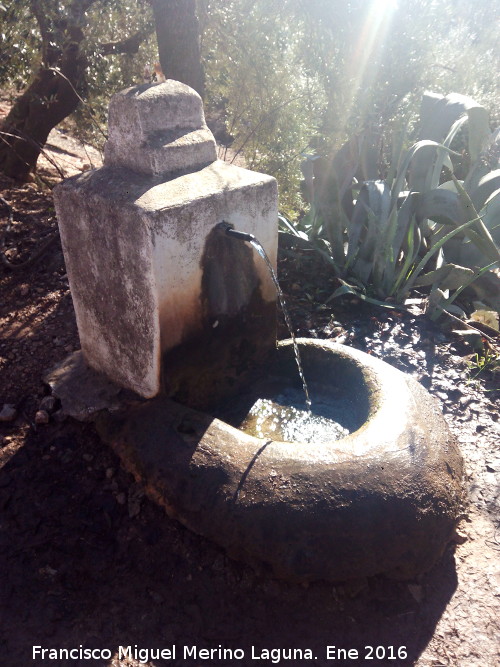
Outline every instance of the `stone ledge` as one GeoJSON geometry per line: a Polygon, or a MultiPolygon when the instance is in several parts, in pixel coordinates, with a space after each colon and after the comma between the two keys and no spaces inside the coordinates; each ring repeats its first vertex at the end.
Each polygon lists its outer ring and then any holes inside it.
{"type": "Polygon", "coordinates": [[[80,349],[70,355],[44,375],[44,382],[49,385],[54,396],[60,399],[65,414],[79,421],[93,421],[101,410],[106,410],[111,413],[124,407],[124,401],[132,399],[141,400],[137,395],[126,391],[111,381],[105,376],[92,368],[86,363],[80,349]]]}

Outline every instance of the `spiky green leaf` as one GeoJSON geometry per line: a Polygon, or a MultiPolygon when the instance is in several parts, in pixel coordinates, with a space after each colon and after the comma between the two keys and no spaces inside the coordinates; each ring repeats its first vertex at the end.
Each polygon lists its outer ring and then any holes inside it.
{"type": "Polygon", "coordinates": [[[448,289],[453,290],[457,289],[475,273],[472,269],[454,264],[446,263],[439,268],[428,273],[422,275],[415,281],[414,286],[419,287],[428,286],[437,283],[442,290],[448,289]]]}

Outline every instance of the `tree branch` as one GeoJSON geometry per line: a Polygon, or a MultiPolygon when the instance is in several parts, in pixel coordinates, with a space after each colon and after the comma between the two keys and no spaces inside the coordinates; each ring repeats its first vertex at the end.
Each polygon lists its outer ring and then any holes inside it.
{"type": "Polygon", "coordinates": [[[102,43],[99,47],[99,51],[102,55],[121,54],[134,54],[138,52],[141,43],[152,33],[154,28],[151,25],[138,31],[129,37],[113,42],[102,43]]]}
{"type": "Polygon", "coordinates": [[[42,59],[45,64],[48,59],[48,52],[50,41],[50,33],[49,24],[47,20],[47,12],[41,9],[39,0],[31,0],[30,4],[31,6],[31,10],[38,24],[39,29],[42,42],[42,59]]]}

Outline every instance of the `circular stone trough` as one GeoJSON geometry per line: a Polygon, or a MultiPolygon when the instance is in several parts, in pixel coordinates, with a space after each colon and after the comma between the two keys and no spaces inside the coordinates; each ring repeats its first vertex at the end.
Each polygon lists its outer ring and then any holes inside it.
{"type": "MultiPolygon", "coordinates": [[[[416,381],[383,362],[357,350],[324,341],[298,339],[305,372],[310,381],[317,379],[331,388],[332,394],[349,398],[360,426],[346,437],[326,445],[256,439],[218,419],[190,409],[161,396],[117,414],[103,414],[97,422],[102,437],[111,444],[129,470],[145,484],[148,494],[187,527],[223,546],[231,556],[251,564],[266,564],[277,577],[298,581],[326,580],[337,581],[382,573],[399,578],[410,578],[432,567],[452,537],[464,503],[462,458],[435,401],[416,381]]],[[[275,371],[292,379],[296,374],[290,341],[279,344],[275,371]]]]}

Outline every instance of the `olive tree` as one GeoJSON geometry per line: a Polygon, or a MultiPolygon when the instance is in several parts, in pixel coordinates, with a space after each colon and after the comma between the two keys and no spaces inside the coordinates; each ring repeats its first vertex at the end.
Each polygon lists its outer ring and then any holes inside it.
{"type": "MultiPolygon", "coordinates": [[[[126,9],[126,0],[69,0],[60,3],[56,0],[15,0],[7,9],[3,9],[3,25],[16,27],[16,21],[21,17],[24,22],[23,27],[32,48],[30,61],[32,72],[29,82],[15,101],[1,128],[0,139],[0,168],[6,175],[24,181],[34,166],[51,130],[77,108],[87,89],[87,72],[93,57],[97,54],[103,57],[126,53],[131,54],[137,53],[141,42],[154,30],[147,1],[142,4],[142,12],[135,12],[135,23],[123,32],[115,25],[116,37],[96,43],[92,33],[99,32],[99,23],[101,15],[126,9]]],[[[5,40],[0,57],[0,64],[5,63],[9,42],[5,40]]],[[[22,49],[16,43],[18,56],[22,49]]],[[[18,42],[22,40],[22,34],[18,33],[18,42]]]]}

